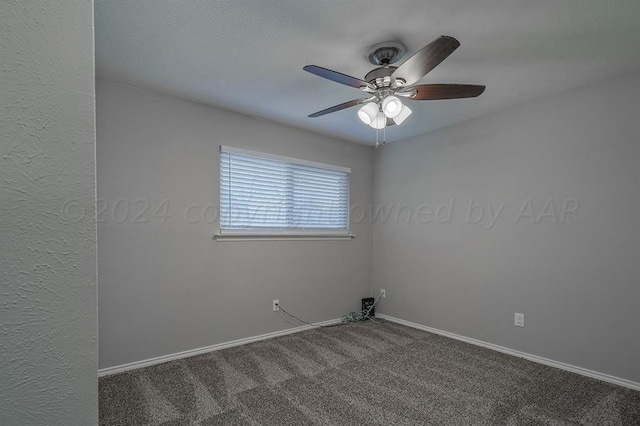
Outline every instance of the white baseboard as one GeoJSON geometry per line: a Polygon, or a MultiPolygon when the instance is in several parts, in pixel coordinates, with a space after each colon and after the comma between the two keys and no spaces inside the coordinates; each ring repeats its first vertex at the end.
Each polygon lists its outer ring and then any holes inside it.
{"type": "Polygon", "coordinates": [[[511,349],[490,343],[426,326],[380,313],[376,313],[376,317],[417,329],[440,335],[464,342],[494,350],[499,352],[529,360],[535,362],[578,374],[635,390],[640,390],[640,383],[620,378],[606,374],[542,357],[511,349]]]}
{"type": "MultiPolygon", "coordinates": [[[[300,332],[314,328],[311,324],[278,331],[217,344],[209,346],[185,351],[120,365],[104,368],[98,370],[98,377],[110,375],[154,365],[171,361],[237,346],[268,339],[300,332]]],[[[315,323],[319,326],[339,324],[341,318],[315,323]]]]}
{"type": "MultiPolygon", "coordinates": [[[[578,374],[635,390],[640,391],[640,383],[620,378],[606,374],[542,357],[511,349],[501,346],[437,329],[376,312],[376,317],[421,330],[497,351],[503,353],[578,374]]],[[[99,377],[115,374],[201,354],[268,339],[300,332],[314,328],[311,324],[297,327],[217,344],[205,347],[175,353],[97,370],[99,377]]],[[[318,325],[331,325],[341,322],[340,318],[316,323],[318,325]]]]}

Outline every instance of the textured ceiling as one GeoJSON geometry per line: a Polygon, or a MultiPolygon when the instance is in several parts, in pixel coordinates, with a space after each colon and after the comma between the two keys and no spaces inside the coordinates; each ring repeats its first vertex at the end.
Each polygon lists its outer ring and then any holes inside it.
{"type": "Polygon", "coordinates": [[[436,1],[254,0],[220,1],[170,0],[95,0],[96,72],[99,77],[153,90],[365,144],[373,144],[376,132],[358,121],[356,107],[317,118],[307,118],[307,114],[362,96],[358,90],[332,82],[302,71],[304,65],[315,64],[361,78],[374,67],[365,58],[370,45],[389,40],[401,40],[407,47],[410,55],[441,34],[455,36],[462,46],[420,82],[486,84],[487,92],[475,99],[411,102],[414,113],[403,125],[387,129],[387,141],[394,141],[449,125],[547,95],[640,69],[640,0],[440,0],[436,1]]]}

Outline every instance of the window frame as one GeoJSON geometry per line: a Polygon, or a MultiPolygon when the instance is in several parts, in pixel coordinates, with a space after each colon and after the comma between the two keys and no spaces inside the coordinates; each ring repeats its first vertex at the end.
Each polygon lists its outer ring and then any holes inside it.
{"type": "Polygon", "coordinates": [[[220,145],[219,150],[218,173],[218,199],[219,203],[218,210],[218,233],[214,235],[214,239],[221,241],[249,240],[253,241],[304,240],[350,240],[356,237],[350,232],[351,168],[278,155],[224,145],[220,145]],[[347,196],[346,229],[306,228],[270,228],[222,229],[222,196],[220,176],[221,170],[221,157],[223,153],[244,155],[262,159],[269,160],[347,173],[348,175],[347,196]]]}

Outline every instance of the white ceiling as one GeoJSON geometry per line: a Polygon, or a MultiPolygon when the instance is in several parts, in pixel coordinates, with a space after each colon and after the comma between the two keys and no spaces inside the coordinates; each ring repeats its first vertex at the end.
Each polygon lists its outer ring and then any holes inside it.
{"type": "Polygon", "coordinates": [[[389,40],[401,40],[407,47],[410,55],[441,34],[455,36],[462,46],[420,82],[486,84],[487,92],[475,99],[411,102],[414,113],[403,125],[387,129],[387,141],[394,141],[450,125],[527,101],[640,69],[640,0],[390,0],[384,1],[308,0],[164,1],[156,0],[95,0],[96,72],[99,77],[153,90],[365,144],[373,144],[376,132],[359,121],[356,107],[317,118],[307,118],[308,114],[362,96],[358,90],[303,72],[303,65],[315,64],[361,78],[374,67],[365,58],[370,45],[389,40]]]}

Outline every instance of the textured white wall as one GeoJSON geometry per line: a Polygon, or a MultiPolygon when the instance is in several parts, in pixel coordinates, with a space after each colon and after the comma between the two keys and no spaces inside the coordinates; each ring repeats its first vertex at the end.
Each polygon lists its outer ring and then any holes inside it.
{"type": "Polygon", "coordinates": [[[407,207],[398,220],[377,220],[374,225],[373,262],[374,288],[386,288],[388,294],[379,307],[382,313],[521,351],[640,382],[640,341],[637,328],[640,321],[640,233],[637,222],[640,209],[640,127],[637,120],[640,109],[640,74],[635,74],[469,121],[447,129],[391,144],[376,155],[374,201],[387,207],[408,206],[423,213],[407,222],[407,207]],[[515,328],[514,312],[525,313],[525,328],[515,328]],[[434,214],[440,206],[450,206],[454,199],[454,208],[442,207],[439,219],[434,214]]]}
{"type": "Polygon", "coordinates": [[[0,5],[0,362],[0,425],[89,425],[97,423],[96,335],[96,280],[95,179],[93,35],[92,0],[37,1],[3,0],[0,5]]]}
{"type": "Polygon", "coordinates": [[[219,145],[227,145],[342,166],[351,167],[351,205],[369,205],[372,197],[372,148],[336,139],[167,96],[97,79],[97,140],[99,269],[99,365],[104,368],[289,328],[300,323],[284,320],[282,315],[272,312],[272,299],[279,299],[286,309],[308,321],[319,321],[337,318],[357,308],[370,288],[371,226],[369,221],[352,217],[351,230],[358,236],[350,241],[219,242],[211,239],[219,228],[216,218],[219,202],[219,145]]]}

